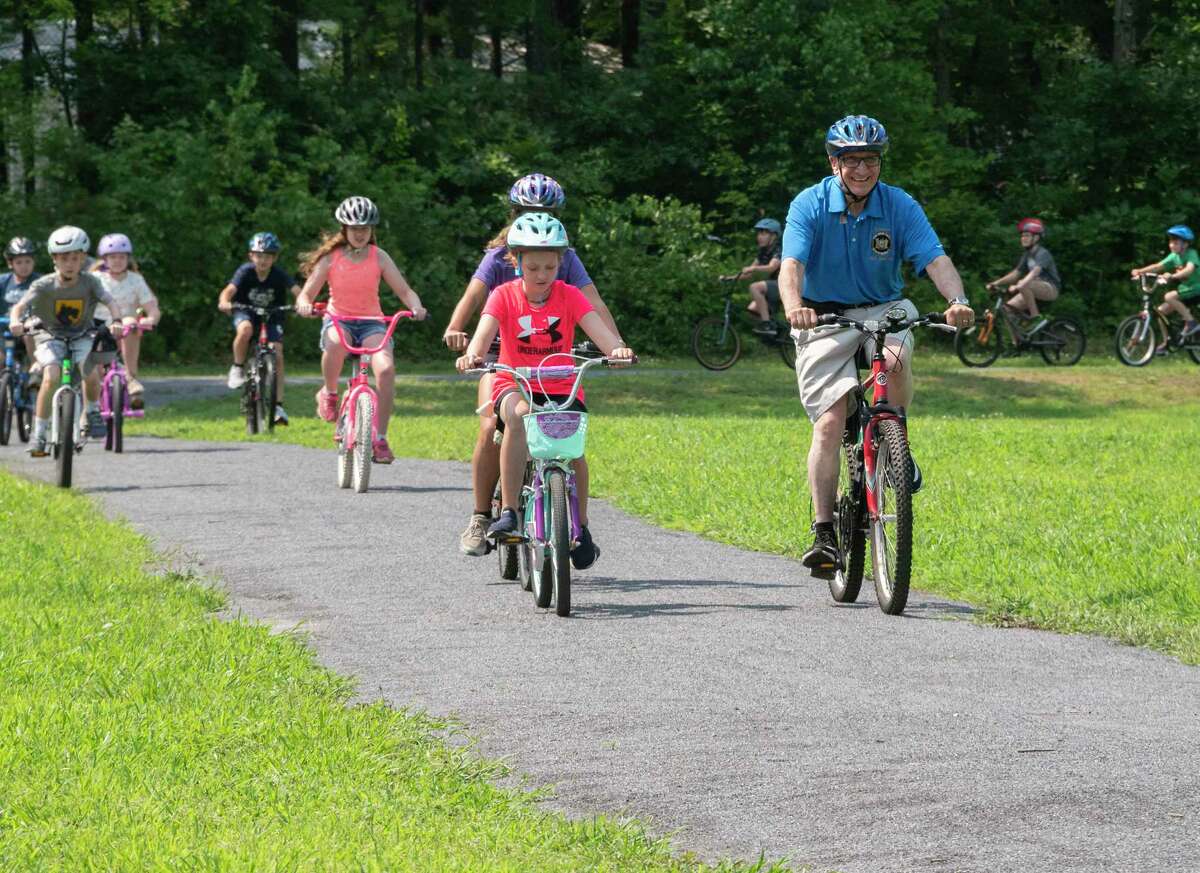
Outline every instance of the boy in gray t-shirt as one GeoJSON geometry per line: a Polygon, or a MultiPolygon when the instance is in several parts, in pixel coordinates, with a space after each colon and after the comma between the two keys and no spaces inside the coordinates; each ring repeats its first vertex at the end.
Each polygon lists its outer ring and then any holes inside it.
{"type": "MultiPolygon", "coordinates": [[[[11,310],[12,331],[16,336],[25,332],[24,318],[32,318],[38,321],[33,333],[36,344],[35,356],[42,369],[42,377],[38,395],[30,453],[34,457],[45,456],[51,400],[60,380],[62,362],[68,358],[81,362],[85,376],[95,362],[90,360],[95,329],[93,315],[97,304],[104,303],[119,322],[114,320],[111,329],[114,334],[121,332],[123,324],[135,321],[105,289],[97,276],[82,271],[90,243],[86,233],[78,228],[68,226],[57,229],[51,236],[48,247],[55,265],[55,272],[37,279],[11,310]]],[[[88,416],[81,428],[102,435],[104,427],[97,399],[88,396],[88,416]]]]}

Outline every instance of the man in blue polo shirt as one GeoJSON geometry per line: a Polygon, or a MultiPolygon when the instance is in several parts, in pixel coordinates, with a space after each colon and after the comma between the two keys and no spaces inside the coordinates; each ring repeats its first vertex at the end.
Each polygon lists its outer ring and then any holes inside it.
{"type": "MultiPolygon", "coordinates": [[[[968,326],[974,319],[958,273],[917,202],[903,190],[878,181],[889,138],[882,124],[867,116],[848,116],[830,126],[825,141],[832,175],[798,194],[791,204],[785,228],[779,281],[782,304],[797,341],[797,374],[802,405],[815,427],[808,459],[808,474],[814,510],[814,543],[802,560],[819,578],[831,578],[840,559],[833,523],[839,467],[839,450],[847,414],[847,397],[857,384],[854,357],[865,340],[859,332],[846,328],[815,328],[820,314],[841,313],[859,320],[878,320],[890,308],[901,307],[916,318],[916,307],[902,295],[901,261],[908,261],[919,276],[927,275],[947,301],[946,322],[954,327],[968,326]]],[[[913,341],[910,330],[888,336],[889,398],[893,405],[907,408],[912,398],[911,359],[913,341]]],[[[920,474],[914,462],[914,490],[920,487],[920,474]]]]}

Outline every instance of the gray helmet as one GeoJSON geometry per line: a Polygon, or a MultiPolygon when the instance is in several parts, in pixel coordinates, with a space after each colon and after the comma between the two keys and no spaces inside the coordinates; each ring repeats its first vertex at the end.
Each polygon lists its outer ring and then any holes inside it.
{"type": "Polygon", "coordinates": [[[12,258],[21,255],[28,255],[33,256],[36,252],[36,245],[31,239],[23,237],[14,237],[8,243],[4,251],[5,257],[12,258]]]}
{"type": "Polygon", "coordinates": [[[763,218],[754,225],[754,230],[765,230],[777,235],[781,234],[782,230],[780,223],[774,219],[768,218],[763,218]]]}
{"type": "Polygon", "coordinates": [[[353,226],[378,225],[380,221],[380,214],[378,208],[369,198],[361,196],[351,196],[342,201],[333,215],[340,224],[353,226]]]}
{"type": "Polygon", "coordinates": [[[62,226],[52,233],[48,242],[48,251],[52,254],[65,253],[75,251],[87,252],[90,247],[90,240],[86,232],[80,228],[73,226],[62,226]]]}

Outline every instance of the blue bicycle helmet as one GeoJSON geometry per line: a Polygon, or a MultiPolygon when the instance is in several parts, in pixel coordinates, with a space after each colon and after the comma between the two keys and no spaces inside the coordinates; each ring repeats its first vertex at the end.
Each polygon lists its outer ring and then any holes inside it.
{"type": "Polygon", "coordinates": [[[1184,240],[1190,243],[1194,241],[1195,237],[1193,231],[1185,225],[1175,225],[1167,229],[1167,234],[1184,240]]]}
{"type": "Polygon", "coordinates": [[[281,249],[281,244],[278,238],[272,232],[260,232],[252,236],[249,242],[249,251],[257,253],[278,253],[281,249]]]}
{"type": "Polygon", "coordinates": [[[508,231],[506,239],[508,248],[512,250],[527,250],[538,249],[565,250],[570,244],[564,227],[558,219],[546,213],[526,213],[515,220],[508,231]]]}
{"type": "Polygon", "coordinates": [[[875,152],[881,155],[887,151],[889,139],[883,124],[873,118],[862,115],[850,115],[833,123],[828,129],[825,140],[826,151],[829,156],[835,157],[848,152],[857,151],[875,152]]]}
{"type": "Polygon", "coordinates": [[[549,209],[560,209],[565,203],[565,193],[559,183],[552,178],[541,173],[533,173],[518,179],[512,186],[509,193],[509,201],[513,206],[549,209]]]}
{"type": "Polygon", "coordinates": [[[774,219],[768,218],[763,218],[754,225],[754,230],[765,230],[778,235],[782,233],[782,228],[779,222],[774,219]]]}

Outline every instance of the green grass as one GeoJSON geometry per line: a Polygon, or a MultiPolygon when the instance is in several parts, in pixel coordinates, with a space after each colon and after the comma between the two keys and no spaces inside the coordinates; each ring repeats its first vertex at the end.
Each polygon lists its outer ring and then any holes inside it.
{"type": "MultiPolygon", "coordinates": [[[[157,560],[145,541],[126,527],[105,521],[89,500],[0,473],[0,506],[7,571],[0,582],[0,870],[123,870],[663,870],[707,870],[689,859],[671,858],[666,842],[649,838],[639,823],[601,818],[573,821],[541,811],[534,794],[494,786],[503,765],[479,759],[464,744],[443,741],[454,726],[380,704],[352,705],[350,682],[319,667],[303,641],[241,620],[214,619],[223,597],[193,579],[168,572],[146,572],[157,560]]],[[[714,869],[765,870],[769,866],[724,864],[714,869]]]]}
{"type": "MultiPolygon", "coordinates": [[[[1179,356],[1136,370],[1096,357],[1075,368],[1052,369],[1026,358],[982,371],[968,370],[944,354],[919,356],[917,394],[909,431],[928,484],[917,500],[915,587],[977,604],[984,620],[1074,632],[1094,632],[1200,663],[1200,521],[1195,495],[1200,475],[1200,368],[1179,356]]],[[[647,368],[588,382],[593,492],[646,519],[748,548],[798,557],[807,546],[811,513],[804,468],[811,430],[800,408],[792,375],[780,363],[762,355],[723,374],[709,374],[692,365],[685,376],[647,368]]],[[[468,460],[474,439],[474,384],[401,379],[390,438],[399,455],[468,460]]],[[[152,414],[140,431],[164,436],[229,440],[243,439],[234,399],[196,403],[152,414]]],[[[294,405],[293,425],[274,439],[331,449],[329,426],[309,416],[307,391],[294,405]]]]}

